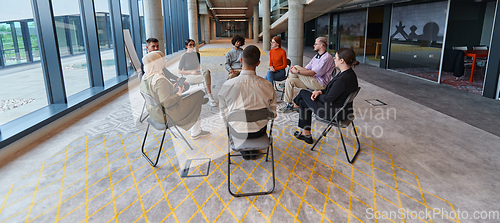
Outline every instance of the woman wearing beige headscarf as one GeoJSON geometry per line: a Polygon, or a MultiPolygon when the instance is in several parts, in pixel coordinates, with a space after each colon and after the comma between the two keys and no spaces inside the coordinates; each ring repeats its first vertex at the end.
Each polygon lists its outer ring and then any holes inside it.
{"type": "MultiPolygon", "coordinates": [[[[201,130],[199,117],[201,112],[201,106],[209,100],[204,98],[204,93],[199,91],[187,97],[181,97],[182,90],[183,87],[178,88],[176,92],[176,87],[161,73],[166,64],[166,59],[164,54],[158,50],[145,55],[142,60],[143,60],[145,73],[142,78],[140,86],[141,91],[153,97],[158,98],[167,113],[174,123],[185,130],[191,129],[191,137],[195,138],[209,134],[211,132],[201,130]]],[[[153,120],[160,123],[164,123],[164,119],[162,111],[156,107],[154,107],[147,105],[147,110],[153,120]]]]}

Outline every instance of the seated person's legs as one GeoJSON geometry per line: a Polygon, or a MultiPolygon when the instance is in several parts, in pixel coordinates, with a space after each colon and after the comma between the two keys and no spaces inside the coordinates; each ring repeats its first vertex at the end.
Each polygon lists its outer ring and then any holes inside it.
{"type": "Polygon", "coordinates": [[[191,130],[191,136],[194,138],[200,136],[206,135],[210,132],[204,131],[200,128],[200,121],[201,105],[209,100],[203,97],[205,95],[203,91],[198,91],[186,97],[181,98],[178,104],[166,109],[173,114],[168,114],[174,121],[177,125],[185,130],[191,130]]]}
{"type": "Polygon", "coordinates": [[[295,110],[297,110],[293,108],[298,108],[298,106],[294,106],[293,103],[293,95],[294,97],[293,88],[296,87],[306,89],[307,89],[307,87],[299,78],[297,74],[294,74],[290,73],[289,77],[286,79],[285,88],[284,102],[287,104],[283,104],[285,105],[278,110],[281,112],[287,112],[295,110]]]}
{"type": "Polygon", "coordinates": [[[211,88],[211,74],[210,70],[205,70],[203,73],[204,81],[206,88],[209,100],[209,105],[213,106],[213,107],[217,106],[217,104],[214,99],[212,95],[211,88]]]}
{"type": "Polygon", "coordinates": [[[275,83],[272,81],[276,80],[281,79],[285,77],[285,70],[283,69],[284,70],[279,70],[274,72],[270,70],[267,72],[266,79],[272,83],[273,84],[275,83]]]}
{"type": "Polygon", "coordinates": [[[294,99],[294,103],[299,105],[299,119],[298,126],[304,130],[302,132],[298,131],[294,133],[295,137],[306,142],[306,143],[313,144],[313,139],[311,135],[312,114],[314,110],[316,114],[322,106],[321,102],[317,101],[312,101],[311,98],[312,93],[307,90],[301,90],[299,94],[294,99]]]}
{"type": "Polygon", "coordinates": [[[185,75],[184,77],[186,78],[186,82],[190,84],[198,84],[204,82],[204,77],[201,75],[185,75]]]}

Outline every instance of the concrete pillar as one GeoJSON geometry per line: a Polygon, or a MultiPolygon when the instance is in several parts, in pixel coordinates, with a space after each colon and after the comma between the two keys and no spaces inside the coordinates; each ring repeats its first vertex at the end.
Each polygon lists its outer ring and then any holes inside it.
{"type": "Polygon", "coordinates": [[[212,38],[214,41],[217,37],[216,38],[217,33],[216,28],[216,20],[214,20],[216,19],[212,20],[212,30],[211,28],[212,32],[212,38]]]}
{"type": "Polygon", "coordinates": [[[253,15],[253,35],[254,43],[258,43],[259,41],[259,8],[258,4],[254,6],[253,15]]]}
{"type": "Polygon", "coordinates": [[[159,50],[165,53],[165,45],[164,30],[162,12],[162,7],[161,0],[144,0],[144,20],[145,24],[146,38],[150,38],[153,37],[159,39],[159,50]]]}
{"type": "Polygon", "coordinates": [[[210,43],[210,17],[207,15],[205,15],[204,18],[204,25],[203,23],[204,31],[204,35],[205,43],[208,44],[210,43]]]}
{"type": "Polygon", "coordinates": [[[248,37],[250,40],[253,36],[251,32],[252,31],[251,20],[250,18],[247,23],[248,29],[248,37]]]}
{"type": "Polygon", "coordinates": [[[204,31],[205,33],[204,28],[205,30],[204,23],[204,19],[205,19],[203,15],[201,15],[200,20],[200,25],[199,23],[200,27],[201,37],[200,43],[201,42],[205,41],[204,36],[204,31]]]}
{"type": "Polygon", "coordinates": [[[289,8],[288,12],[289,16],[288,21],[288,57],[291,61],[293,65],[298,65],[303,66],[303,56],[304,24],[304,16],[302,0],[288,0],[289,8]]]}
{"type": "Polygon", "coordinates": [[[262,26],[263,32],[262,30],[263,36],[263,50],[266,51],[270,51],[270,43],[271,39],[270,34],[270,22],[271,18],[270,7],[270,0],[262,0],[262,10],[263,14],[262,19],[262,26]]]}
{"type": "Polygon", "coordinates": [[[199,48],[198,31],[198,23],[197,18],[198,14],[197,9],[197,1],[195,0],[189,0],[187,1],[188,9],[188,18],[189,38],[195,40],[196,45],[195,49],[198,53],[199,48]]]}

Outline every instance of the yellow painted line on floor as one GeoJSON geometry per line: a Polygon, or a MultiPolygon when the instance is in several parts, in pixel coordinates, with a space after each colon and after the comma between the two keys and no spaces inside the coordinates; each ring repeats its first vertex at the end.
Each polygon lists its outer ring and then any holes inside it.
{"type": "Polygon", "coordinates": [[[8,199],[10,194],[11,194],[12,189],[14,185],[13,183],[11,186],[12,187],[10,187],[8,192],[6,196],[5,195],[5,199],[2,203],[2,206],[0,208],[0,212],[1,214],[3,210],[8,199]]]}
{"type": "Polygon", "coordinates": [[[89,215],[88,210],[88,204],[89,200],[88,197],[89,179],[88,168],[89,170],[88,157],[88,151],[87,146],[88,144],[87,137],[85,137],[85,158],[86,168],[85,166],[86,172],[85,170],[86,174],[85,180],[86,178],[85,187],[85,221],[88,222],[89,215]]]}
{"type": "MultiPolygon", "coordinates": [[[[308,148],[304,143],[300,150],[290,143],[293,141],[286,142],[281,138],[285,133],[293,139],[292,135],[284,131],[288,128],[295,129],[287,125],[284,130],[279,130],[278,136],[272,136],[280,140],[286,145],[283,149],[274,148],[281,152],[280,156],[276,162],[276,167],[283,168],[291,172],[284,184],[279,178],[275,179],[284,186],[281,193],[267,195],[270,198],[276,201],[269,216],[265,216],[257,207],[255,203],[257,200],[258,196],[251,198],[245,198],[250,204],[249,208],[244,212],[241,219],[236,219],[236,215],[234,213],[229,207],[235,198],[231,198],[228,202],[224,202],[218,191],[221,190],[224,183],[217,185],[213,185],[207,180],[217,171],[227,178],[227,175],[223,169],[224,162],[227,162],[227,151],[223,150],[227,147],[227,142],[225,142],[220,146],[214,142],[222,139],[228,140],[224,136],[226,132],[221,133],[216,130],[212,132],[220,134],[214,139],[206,137],[210,142],[203,148],[194,153],[188,152],[189,147],[185,146],[185,148],[180,147],[179,139],[174,139],[171,137],[167,142],[172,139],[173,145],[169,148],[164,148],[162,152],[168,159],[168,161],[161,165],[160,168],[166,165],[171,165],[175,170],[161,180],[157,174],[156,168],[151,167],[152,173],[149,174],[141,179],[135,179],[135,174],[145,166],[150,164],[146,162],[140,167],[133,171],[132,170],[131,164],[142,157],[139,156],[131,160],[128,155],[141,148],[138,146],[136,147],[132,145],[141,139],[138,134],[134,134],[124,139],[120,136],[120,141],[113,143],[113,144],[121,143],[123,148],[129,146],[133,147],[132,150],[127,153],[126,149],[123,149],[124,155],[110,162],[109,157],[117,152],[123,150],[117,150],[109,154],[107,148],[111,146],[105,143],[116,137],[106,140],[104,136],[97,137],[89,141],[100,139],[104,140],[91,147],[86,146],[84,150],[75,152],[79,155],[85,151],[85,158],[80,159],[79,161],[85,159],[85,166],[68,175],[66,169],[76,163],[76,162],[69,164],[70,156],[70,152],[69,144],[66,148],[65,153],[65,159],[46,166],[45,167],[45,162],[42,168],[46,169],[50,166],[52,166],[64,161],[63,169],[63,176],[61,180],[61,190],[58,191],[36,203],[34,201],[37,189],[39,191],[48,186],[39,189],[40,180],[48,177],[57,172],[51,173],[45,176],[39,172],[40,175],[37,181],[37,187],[35,191],[27,196],[33,196],[31,207],[26,208],[10,218],[16,216],[29,209],[30,213],[32,207],[53,196],[59,193],[59,198],[58,205],[51,208],[33,219],[29,220],[29,213],[26,220],[33,221],[57,207],[56,221],[61,220],[75,211],[85,205],[86,220],[94,215],[104,208],[113,203],[113,207],[116,215],[108,221],[118,221],[118,216],[136,202],[142,202],[142,198],[138,189],[138,184],[142,182],[153,174],[154,174],[162,190],[164,198],[158,201],[151,207],[147,210],[145,210],[143,205],[143,214],[135,220],[137,221],[144,217],[146,221],[148,212],[150,211],[164,199],[167,203],[172,211],[166,216],[164,220],[170,217],[175,217],[174,221],[178,221],[175,211],[188,197],[192,199],[195,204],[198,208],[190,219],[191,221],[196,214],[201,214],[206,221],[209,220],[202,209],[213,196],[215,196],[225,205],[223,209],[216,218],[217,221],[225,210],[230,214],[239,222],[245,221],[249,214],[252,207],[260,213],[264,219],[269,222],[275,212],[279,204],[289,215],[294,217],[296,222],[301,209],[305,207],[304,204],[308,205],[320,215],[323,222],[330,221],[325,215],[326,213],[326,207],[329,201],[336,205],[348,213],[348,221],[361,220],[351,212],[352,206],[354,199],[358,200],[359,202],[368,207],[371,207],[358,198],[353,196],[352,196],[354,184],[355,183],[365,189],[372,192],[374,198],[373,202],[374,210],[377,211],[377,199],[383,199],[396,207],[401,207],[401,194],[421,204],[427,208],[433,208],[428,206],[426,197],[433,196],[449,204],[453,211],[455,210],[452,204],[445,200],[437,196],[422,189],[418,178],[415,174],[393,164],[392,156],[386,152],[373,147],[373,140],[362,135],[358,136],[364,137],[370,140],[369,144],[360,141],[361,144],[368,146],[370,150],[364,149],[360,152],[371,156],[371,164],[362,159],[357,161],[371,166],[372,172],[371,176],[368,174],[361,171],[353,165],[348,164],[336,156],[340,155],[339,151],[345,154],[343,150],[339,149],[340,143],[340,135],[342,132],[336,137],[326,136],[317,148],[317,154],[313,155],[308,153],[308,148]],[[170,191],[167,194],[160,182],[167,179],[171,174],[175,174],[179,175],[178,171],[181,167],[174,166],[173,159],[178,158],[190,158],[205,154],[206,158],[220,155],[220,153],[225,154],[222,162],[220,162],[218,166],[214,161],[212,166],[213,168],[211,172],[208,176],[204,177],[202,181],[191,190],[187,186],[187,182],[183,179],[170,191]],[[112,195],[112,200],[89,216],[88,210],[89,202],[105,192],[104,191],[89,199],[88,189],[105,178],[107,177],[110,182],[110,191],[112,195]],[[84,191],[86,199],[84,204],[81,205],[64,216],[60,218],[60,206],[66,201],[71,199],[84,191]],[[120,213],[116,213],[116,199],[129,191],[133,186],[139,195],[137,200],[133,202],[120,213]],[[283,195],[285,190],[289,190],[293,195],[299,197],[300,201],[299,208],[296,213],[293,214],[279,202],[283,195]],[[334,186],[338,188],[346,194],[350,195],[349,206],[347,210],[331,199],[328,195],[330,193],[334,186]],[[399,206],[378,194],[375,188],[376,182],[378,182],[397,192],[399,206]],[[176,207],[172,207],[168,199],[167,195],[182,185],[189,195],[176,207]],[[318,210],[305,199],[305,195],[310,191],[311,188],[326,198],[322,210],[318,210]],[[107,165],[105,165],[99,169],[89,174],[89,167],[102,159],[103,157],[89,164],[89,157],[104,150],[107,165]],[[399,182],[404,182],[418,189],[422,198],[422,202],[418,201],[417,198],[412,197],[400,191],[397,184],[399,182]],[[118,196],[114,195],[113,187],[123,180],[130,176],[131,174],[134,181],[134,185],[118,196]],[[61,195],[63,190],[69,188],[84,179],[86,188],[78,192],[78,193],[63,201],[61,195]],[[314,173],[321,177],[321,178],[330,182],[326,194],[324,194],[315,187],[310,184],[314,173]],[[212,192],[206,201],[197,201],[194,197],[193,193],[197,191],[204,182],[212,189],[212,192]],[[287,186],[292,176],[297,178],[304,182],[307,185],[302,195],[300,197],[297,193],[287,186]],[[351,185],[348,193],[342,188],[334,183],[333,182],[333,171],[351,180],[351,185]],[[84,168],[86,168],[86,177],[76,181],[67,187],[64,187],[64,179],[84,168]],[[372,178],[372,190],[357,182],[354,177],[354,171],[357,171],[368,177],[372,178]],[[381,181],[375,178],[375,169],[376,169],[394,178],[396,185],[392,187],[381,181]],[[97,181],[91,185],[89,185],[89,176],[97,172],[102,170],[104,166],[108,166],[108,175],[97,181]],[[116,182],[112,181],[111,175],[126,166],[127,164],[131,169],[131,173],[116,182]],[[399,168],[415,177],[417,186],[408,181],[396,176],[395,168],[399,168]],[[297,163],[299,163],[311,171],[307,179],[303,179],[293,172],[298,168],[297,163]],[[330,177],[324,177],[316,172],[317,162],[322,164],[331,169],[330,177]],[[110,164],[123,158],[123,156],[127,156],[128,163],[119,168],[111,173],[110,164]],[[375,161],[375,158],[391,166],[392,174],[388,173],[383,170],[378,168],[374,165],[375,161]],[[333,168],[337,165],[345,165],[351,167],[351,177],[346,176],[333,168]],[[286,154],[286,158],[295,161],[291,171],[281,163],[285,157],[286,154]],[[317,159],[321,155],[327,155],[333,159],[333,167],[331,163],[326,164],[317,159]],[[374,149],[375,149],[388,155],[390,159],[390,162],[375,156],[374,153],[374,149]],[[314,160],[314,164],[310,167],[305,165],[299,160],[304,157],[310,158],[314,160]],[[297,158],[293,158],[285,152],[290,149],[296,149],[300,152],[297,158]],[[213,144],[217,149],[209,156],[204,149],[211,144],[213,144]],[[337,146],[332,145],[326,146],[325,140],[327,137],[337,141],[337,146]],[[102,145],[105,147],[94,152],[89,156],[89,149],[98,145],[102,145]],[[177,147],[181,148],[177,151],[176,149],[175,157],[171,157],[167,156],[167,152],[177,147]],[[327,148],[327,149],[335,149],[334,156],[322,151],[327,148]],[[131,137],[137,138],[133,141],[125,146],[123,142],[131,137]]],[[[264,167],[264,163],[265,155],[259,160],[252,160],[256,165],[252,168],[248,169],[244,169],[242,165],[244,160],[237,162],[231,161],[237,166],[233,169],[232,174],[239,169],[246,175],[242,185],[238,188],[232,181],[232,186],[237,187],[239,192],[243,186],[252,181],[258,186],[260,187],[260,191],[264,190],[266,185],[271,181],[271,172],[264,167]],[[256,180],[253,175],[257,170],[258,167],[260,172],[261,169],[268,174],[268,175],[261,184],[256,180]]],[[[8,202],[9,195],[18,190],[21,188],[17,188],[15,184],[12,184],[7,195],[4,195],[5,199],[2,203],[0,210],[1,211],[13,204],[17,203],[19,200],[12,202],[13,203],[8,202]]],[[[354,140],[354,146],[348,145],[346,146],[356,149],[357,141],[349,137],[347,138],[354,140]]],[[[155,138],[146,144],[156,141],[157,144],[159,141],[155,134],[151,133],[155,138]]],[[[194,141],[193,146],[200,148],[198,143],[201,140],[194,141]]],[[[198,166],[193,170],[201,173],[202,172],[199,166],[198,166]]],[[[150,193],[156,186],[152,186],[145,194],[150,193]]],[[[52,185],[59,182],[57,180],[48,185],[52,185]]],[[[458,219],[451,219],[457,222],[461,221],[458,219]]],[[[90,143],[85,140],[85,144],[87,145],[90,143]]],[[[74,153],[70,157],[76,157],[74,153]]],[[[25,189],[26,185],[20,187],[25,189]]],[[[331,131],[336,134],[339,132],[331,131]]],[[[272,143],[275,145],[277,141],[272,143]]],[[[442,212],[441,215],[445,216],[442,212]]]]}
{"type": "MultiPolygon", "coordinates": [[[[116,220],[116,222],[118,222],[118,218],[116,204],[116,199],[114,191],[114,185],[112,179],[112,175],[110,167],[111,163],[109,162],[109,158],[108,153],[106,149],[107,148],[106,143],[105,137],[103,136],[104,149],[107,165],[108,169],[108,173],[110,186],[109,187],[111,194],[113,206],[113,209],[116,220]]],[[[115,150],[113,153],[117,151],[119,150],[115,150]]],[[[111,152],[110,156],[112,154],[111,152]]]]}
{"type": "MultiPolygon", "coordinates": [[[[141,208],[141,209],[143,213],[144,219],[147,223],[148,221],[147,215],[146,213],[143,202],[142,201],[142,197],[138,188],[136,179],[135,178],[134,171],[131,165],[130,160],[128,156],[126,156],[130,170],[132,174],[131,175],[134,182],[134,186],[136,190],[137,194],[138,195],[141,208]]],[[[124,145],[123,139],[120,134],[120,140],[123,145],[124,145]]],[[[125,146],[123,146],[123,149],[126,154],[127,154],[127,151],[125,146]]]]}
{"type": "Polygon", "coordinates": [[[60,209],[62,202],[61,203],[62,198],[62,194],[64,189],[64,181],[66,169],[67,159],[69,146],[66,146],[66,149],[64,163],[63,173],[61,181],[61,189],[59,193],[58,205],[57,206],[56,217],[55,221],[58,222],[60,219],[60,209]]]}
{"type": "Polygon", "coordinates": [[[42,178],[43,169],[44,169],[45,162],[43,162],[41,167],[39,176],[38,180],[37,185],[33,194],[33,197],[31,203],[29,207],[28,213],[26,217],[26,221],[29,221],[29,217],[33,206],[34,204],[35,196],[36,198],[36,193],[37,193],[41,178],[42,178]]]}

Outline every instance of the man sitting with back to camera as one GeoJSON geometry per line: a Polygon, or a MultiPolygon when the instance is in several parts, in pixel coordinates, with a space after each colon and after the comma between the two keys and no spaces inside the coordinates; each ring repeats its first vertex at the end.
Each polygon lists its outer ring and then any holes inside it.
{"type": "MultiPolygon", "coordinates": [[[[274,113],[276,118],[276,94],[271,83],[267,80],[261,77],[256,75],[256,68],[260,63],[260,49],[253,45],[251,45],[245,48],[241,61],[243,65],[240,75],[225,82],[218,94],[219,100],[220,113],[222,117],[226,117],[231,112],[235,110],[255,110],[263,108],[270,108],[274,113]]],[[[258,138],[266,134],[268,120],[261,120],[253,123],[243,122],[238,122],[230,123],[231,136],[242,139],[253,138],[258,138]]],[[[260,152],[257,150],[252,151],[242,151],[242,154],[254,154],[260,152]]],[[[243,159],[255,159],[257,155],[245,155],[243,159]]]]}

